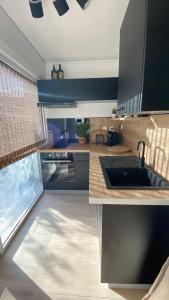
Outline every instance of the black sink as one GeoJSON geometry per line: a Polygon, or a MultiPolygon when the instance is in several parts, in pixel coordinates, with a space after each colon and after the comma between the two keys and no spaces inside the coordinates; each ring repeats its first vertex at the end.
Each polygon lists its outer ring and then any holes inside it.
{"type": "Polygon", "coordinates": [[[106,171],[111,184],[111,186],[137,186],[151,186],[150,178],[149,178],[148,174],[148,170],[145,168],[106,168],[105,171],[106,171]]]}
{"type": "Polygon", "coordinates": [[[169,182],[164,178],[147,165],[143,168],[140,167],[138,163],[138,158],[135,156],[128,156],[124,157],[116,156],[104,156],[100,157],[100,161],[104,176],[106,185],[108,189],[165,189],[169,189],[169,182]]]}

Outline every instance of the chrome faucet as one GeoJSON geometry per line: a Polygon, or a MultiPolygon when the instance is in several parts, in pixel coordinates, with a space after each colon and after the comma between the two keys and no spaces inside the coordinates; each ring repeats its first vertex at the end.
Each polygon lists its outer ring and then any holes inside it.
{"type": "Polygon", "coordinates": [[[145,160],[145,142],[143,141],[139,141],[137,146],[137,150],[139,150],[139,157],[140,167],[143,168],[144,168],[145,160]],[[140,145],[142,145],[142,156],[140,153],[140,145]]]}

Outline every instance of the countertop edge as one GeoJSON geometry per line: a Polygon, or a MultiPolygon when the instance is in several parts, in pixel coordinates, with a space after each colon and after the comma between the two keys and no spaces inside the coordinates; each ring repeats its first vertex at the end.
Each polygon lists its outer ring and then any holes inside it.
{"type": "Polygon", "coordinates": [[[84,149],[86,150],[78,149],[38,149],[38,152],[41,153],[53,152],[64,153],[62,152],[76,153],[80,152],[81,153],[89,153],[92,151],[89,149],[84,149]]]}
{"type": "Polygon", "coordinates": [[[142,205],[146,206],[150,205],[155,206],[155,205],[160,206],[164,206],[169,205],[169,199],[158,199],[154,198],[150,199],[141,199],[137,198],[133,199],[132,198],[128,199],[116,198],[98,198],[90,197],[89,195],[89,204],[94,205],[142,205]]]}

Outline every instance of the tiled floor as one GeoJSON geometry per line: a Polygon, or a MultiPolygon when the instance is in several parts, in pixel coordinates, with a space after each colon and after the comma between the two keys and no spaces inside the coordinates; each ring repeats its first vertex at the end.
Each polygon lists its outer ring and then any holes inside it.
{"type": "Polygon", "coordinates": [[[140,300],[146,291],[118,290],[110,290],[107,286],[99,283],[99,260],[98,237],[96,211],[95,206],[88,205],[88,195],[84,193],[67,192],[63,193],[58,193],[46,192],[40,200],[28,218],[24,225],[11,244],[6,253],[0,260],[0,300],[62,300],[93,300],[97,299],[114,300],[140,300]]]}

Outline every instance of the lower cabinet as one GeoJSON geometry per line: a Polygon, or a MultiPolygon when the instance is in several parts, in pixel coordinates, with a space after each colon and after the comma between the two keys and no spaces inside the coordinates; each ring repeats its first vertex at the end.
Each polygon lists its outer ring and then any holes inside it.
{"type": "Polygon", "coordinates": [[[89,188],[89,153],[76,153],[74,157],[75,163],[75,168],[76,180],[76,184],[77,190],[88,190],[89,188]]]}
{"type": "Polygon", "coordinates": [[[117,205],[103,205],[102,212],[102,234],[101,257],[101,282],[105,283],[120,284],[152,284],[159,272],[163,264],[169,255],[169,206],[151,206],[117,205]]]}

